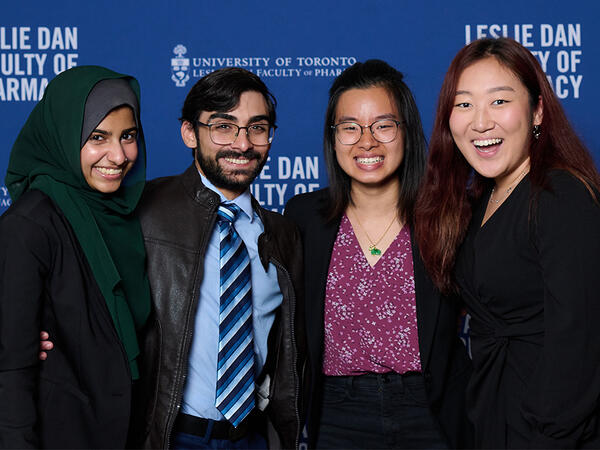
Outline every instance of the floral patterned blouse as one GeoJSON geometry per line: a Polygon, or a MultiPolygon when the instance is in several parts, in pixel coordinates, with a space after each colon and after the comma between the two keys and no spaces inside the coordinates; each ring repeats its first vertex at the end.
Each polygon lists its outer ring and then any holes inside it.
{"type": "Polygon", "coordinates": [[[383,373],[392,371],[402,373],[421,370],[417,328],[414,275],[409,226],[404,226],[374,267],[370,266],[361,249],[349,219],[344,214],[334,245],[327,278],[324,313],[325,335],[323,370],[324,375],[356,375],[368,372],[383,373]]]}

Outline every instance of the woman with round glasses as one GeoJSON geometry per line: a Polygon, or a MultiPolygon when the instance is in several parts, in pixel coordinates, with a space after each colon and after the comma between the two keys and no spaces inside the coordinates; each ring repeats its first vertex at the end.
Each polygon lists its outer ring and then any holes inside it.
{"type": "Polygon", "coordinates": [[[314,390],[309,421],[309,440],[319,448],[455,448],[469,445],[469,432],[463,407],[463,398],[470,367],[464,347],[457,335],[458,311],[452,299],[441,298],[427,276],[412,238],[412,223],[415,200],[424,169],[426,146],[418,111],[411,92],[402,80],[402,74],[383,61],[369,60],[346,69],[332,84],[325,120],[324,150],[330,184],[329,188],[295,197],[288,202],[285,213],[299,225],[304,241],[306,324],[314,390]]]}

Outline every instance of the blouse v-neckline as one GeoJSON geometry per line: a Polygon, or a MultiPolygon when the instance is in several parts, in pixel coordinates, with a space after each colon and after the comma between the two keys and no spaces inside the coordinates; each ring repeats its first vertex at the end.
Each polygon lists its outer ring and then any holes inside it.
{"type": "Polygon", "coordinates": [[[380,265],[384,258],[393,247],[397,247],[400,235],[404,232],[406,226],[405,222],[392,241],[387,248],[383,251],[374,265],[370,264],[361,246],[357,236],[353,225],[348,216],[344,213],[343,220],[348,221],[349,229],[351,232],[352,237],[351,237],[355,250],[357,250],[360,255],[365,263],[367,264],[370,269],[375,269],[379,265],[380,265]]]}
{"type": "MultiPolygon", "coordinates": [[[[482,211],[479,212],[477,221],[478,227],[478,232],[490,228],[490,222],[494,222],[494,217],[500,216],[504,215],[503,211],[510,209],[510,205],[515,201],[513,197],[516,197],[522,188],[525,180],[528,179],[529,174],[527,173],[519,182],[508,196],[498,207],[483,224],[483,220],[487,209],[487,204],[489,203],[491,195],[491,190],[486,194],[485,202],[482,206],[482,211]]],[[[497,221],[500,219],[495,219],[497,221]]]]}

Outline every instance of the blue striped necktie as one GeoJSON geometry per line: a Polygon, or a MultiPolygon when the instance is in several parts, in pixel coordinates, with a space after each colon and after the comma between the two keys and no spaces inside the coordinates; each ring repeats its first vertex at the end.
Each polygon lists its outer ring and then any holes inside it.
{"type": "Polygon", "coordinates": [[[232,224],[241,208],[233,204],[220,204],[218,212],[218,221],[220,233],[220,292],[219,337],[217,368],[216,407],[235,427],[251,412],[255,405],[254,360],[252,317],[252,304],[250,262],[246,247],[232,224]]]}

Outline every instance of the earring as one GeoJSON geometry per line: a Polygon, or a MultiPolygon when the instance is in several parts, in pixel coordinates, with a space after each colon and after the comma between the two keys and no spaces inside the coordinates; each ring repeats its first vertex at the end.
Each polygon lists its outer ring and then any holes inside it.
{"type": "Polygon", "coordinates": [[[536,140],[538,140],[541,134],[541,129],[540,125],[534,125],[532,132],[533,136],[536,140]]]}

